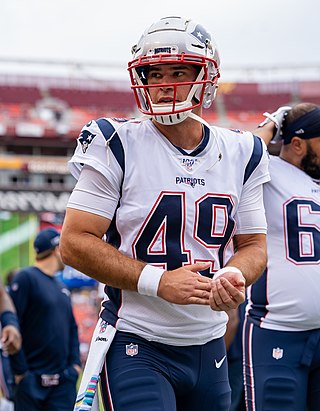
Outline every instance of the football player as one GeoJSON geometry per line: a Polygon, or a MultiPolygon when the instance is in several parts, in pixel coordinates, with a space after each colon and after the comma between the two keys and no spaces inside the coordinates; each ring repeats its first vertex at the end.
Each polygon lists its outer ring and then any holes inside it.
{"type": "Polygon", "coordinates": [[[320,107],[310,103],[301,103],[291,107],[282,107],[272,114],[265,113],[268,119],[257,132],[268,144],[275,132],[274,141],[283,141],[279,156],[271,156],[270,167],[271,181],[264,185],[264,198],[268,228],[267,240],[268,262],[266,270],[256,283],[249,287],[249,300],[245,325],[245,373],[247,410],[292,411],[319,411],[320,396],[320,256],[320,107]]]}
{"type": "Polygon", "coordinates": [[[0,322],[1,326],[0,329],[1,333],[0,348],[0,387],[2,396],[8,400],[13,400],[14,390],[14,379],[10,364],[10,360],[9,356],[18,352],[21,348],[22,339],[20,332],[19,324],[14,304],[1,281],[0,283],[0,322]]]}
{"type": "Polygon", "coordinates": [[[106,284],[107,300],[103,303],[102,319],[94,339],[96,355],[89,356],[88,361],[96,361],[97,367],[79,391],[77,409],[81,410],[81,401],[87,405],[92,399],[92,385],[99,370],[101,347],[110,345],[101,375],[102,396],[106,410],[227,411],[230,405],[230,388],[228,382],[226,352],[223,338],[228,317],[226,311],[236,308],[244,299],[245,287],[257,279],[264,269],[266,262],[266,225],[261,187],[269,178],[266,145],[249,132],[243,133],[210,126],[202,117],[202,108],[209,108],[215,97],[220,71],[220,62],[217,47],[211,35],[197,22],[179,17],[166,17],[151,25],[132,49],[133,57],[128,66],[133,92],[142,118],[127,121],[103,118],[91,122],[82,129],[76,150],[70,162],[70,170],[78,181],[69,201],[62,233],[61,252],[66,263],[106,284]],[[117,332],[104,337],[105,329],[111,325],[117,332]],[[107,231],[107,243],[102,239],[107,231]]]}

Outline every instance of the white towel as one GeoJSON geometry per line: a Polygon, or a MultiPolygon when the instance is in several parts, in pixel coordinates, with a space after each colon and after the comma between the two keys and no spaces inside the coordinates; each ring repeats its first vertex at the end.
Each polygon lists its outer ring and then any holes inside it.
{"type": "Polygon", "coordinates": [[[98,390],[97,392],[100,375],[104,362],[106,354],[115,335],[116,329],[105,321],[100,318],[96,326],[92,337],[88,355],[77,397],[76,402],[74,407],[74,411],[99,411],[98,390]]]}

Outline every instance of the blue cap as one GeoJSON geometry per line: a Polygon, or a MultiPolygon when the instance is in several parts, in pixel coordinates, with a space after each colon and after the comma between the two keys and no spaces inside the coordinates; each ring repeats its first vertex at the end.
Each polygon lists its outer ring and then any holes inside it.
{"type": "Polygon", "coordinates": [[[51,227],[43,230],[39,232],[34,241],[34,248],[37,254],[43,253],[43,252],[54,249],[55,247],[59,245],[60,238],[60,234],[55,228],[51,227]]]}

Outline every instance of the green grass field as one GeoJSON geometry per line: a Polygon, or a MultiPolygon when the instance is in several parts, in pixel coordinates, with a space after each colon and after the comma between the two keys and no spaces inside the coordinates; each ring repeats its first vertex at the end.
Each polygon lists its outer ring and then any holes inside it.
{"type": "Polygon", "coordinates": [[[33,240],[39,226],[37,215],[28,213],[13,213],[0,211],[0,277],[5,284],[7,273],[11,270],[27,266],[33,263],[34,254],[33,249],[33,240]]]}

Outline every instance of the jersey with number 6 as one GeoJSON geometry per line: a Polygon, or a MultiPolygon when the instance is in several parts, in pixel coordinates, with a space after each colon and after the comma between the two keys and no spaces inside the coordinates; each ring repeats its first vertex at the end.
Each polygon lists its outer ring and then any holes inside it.
{"type": "Polygon", "coordinates": [[[291,331],[311,330],[320,327],[320,186],[315,182],[303,171],[278,157],[271,156],[270,169],[271,181],[264,185],[264,198],[268,227],[267,241],[268,253],[267,271],[249,289],[249,304],[247,308],[251,319],[258,325],[264,328],[276,330],[291,331]]]}
{"type": "MultiPolygon", "coordinates": [[[[170,143],[158,130],[150,120],[142,122],[123,122],[112,119],[100,119],[91,122],[82,129],[74,156],[70,162],[70,170],[77,179],[83,165],[93,167],[105,177],[119,195],[116,210],[108,210],[112,222],[108,235],[108,241],[116,245],[121,252],[131,257],[168,270],[199,262],[211,262],[210,268],[200,274],[212,277],[215,271],[224,266],[231,254],[233,234],[244,233],[266,233],[264,210],[259,210],[260,218],[245,219],[237,216],[240,208],[243,216],[248,216],[255,200],[252,194],[257,187],[269,180],[267,151],[263,142],[248,132],[244,133],[218,128],[205,128],[203,141],[192,153],[188,153],[170,143]]],[[[188,305],[184,306],[169,303],[162,299],[141,295],[135,292],[107,287],[108,300],[104,304],[103,318],[120,330],[137,334],[147,339],[175,345],[203,344],[224,334],[227,318],[226,313],[213,311],[207,306],[188,305]]]]}

